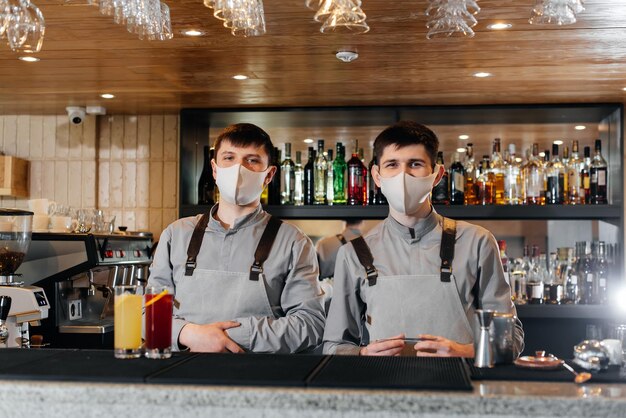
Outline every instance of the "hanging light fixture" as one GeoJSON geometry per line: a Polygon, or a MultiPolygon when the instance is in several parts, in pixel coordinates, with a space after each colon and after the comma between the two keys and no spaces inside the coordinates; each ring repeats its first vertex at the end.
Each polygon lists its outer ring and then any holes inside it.
{"type": "Polygon", "coordinates": [[[20,0],[16,1],[4,0],[0,0],[0,38],[5,38],[12,51],[16,52],[35,53],[40,52],[42,47],[45,34],[45,21],[41,10],[33,3],[29,0],[20,0]]]}
{"type": "Polygon", "coordinates": [[[343,33],[356,34],[368,32],[370,29],[366,22],[366,15],[361,8],[362,0],[305,0],[305,6],[312,9],[317,9],[313,19],[323,24],[320,30],[323,33],[343,33]]]}
{"type": "Polygon", "coordinates": [[[256,36],[260,36],[266,33],[263,2],[262,0],[204,0],[204,5],[209,8],[213,9],[213,14],[216,18],[224,21],[223,25],[230,30],[234,36],[242,36],[247,37],[256,36]]]}
{"type": "Polygon", "coordinates": [[[577,19],[577,15],[585,10],[584,5],[584,0],[537,0],[535,5],[531,11],[531,15],[529,21],[530,24],[542,24],[565,25],[576,23],[577,19]]]}

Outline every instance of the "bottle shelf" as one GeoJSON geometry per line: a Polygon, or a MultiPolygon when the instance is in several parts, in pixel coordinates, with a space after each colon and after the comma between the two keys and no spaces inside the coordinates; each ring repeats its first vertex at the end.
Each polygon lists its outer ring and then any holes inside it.
{"type": "MultiPolygon", "coordinates": [[[[560,205],[530,206],[459,206],[433,205],[439,214],[459,220],[479,220],[483,219],[496,220],[603,220],[611,222],[619,222],[622,216],[622,208],[618,205],[582,205],[578,206],[560,205]]],[[[346,219],[350,218],[373,219],[384,219],[388,214],[388,205],[375,206],[317,205],[294,206],[286,205],[269,205],[264,207],[269,213],[282,219],[346,219]]],[[[181,217],[191,216],[208,211],[211,206],[195,205],[181,205],[180,211],[181,217]]]]}
{"type": "Polygon", "coordinates": [[[626,311],[620,311],[617,307],[610,305],[552,305],[548,304],[542,305],[530,305],[516,305],[517,312],[519,317],[522,321],[526,318],[542,318],[565,319],[597,319],[621,321],[626,320],[626,311]]]}

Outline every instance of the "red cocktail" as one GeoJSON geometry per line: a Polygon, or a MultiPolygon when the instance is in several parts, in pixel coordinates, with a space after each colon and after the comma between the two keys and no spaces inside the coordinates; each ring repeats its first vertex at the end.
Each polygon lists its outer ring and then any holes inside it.
{"type": "Polygon", "coordinates": [[[153,288],[146,288],[145,301],[145,339],[146,357],[158,359],[171,357],[172,312],[173,296],[171,289],[155,287],[153,288]]]}

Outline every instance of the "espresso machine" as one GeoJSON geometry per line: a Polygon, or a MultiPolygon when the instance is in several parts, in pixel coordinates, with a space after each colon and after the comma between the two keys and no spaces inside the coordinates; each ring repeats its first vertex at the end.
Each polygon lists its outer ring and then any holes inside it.
{"type": "Polygon", "coordinates": [[[40,325],[40,321],[47,319],[50,305],[43,288],[36,286],[29,285],[23,280],[28,280],[28,276],[20,276],[16,272],[27,255],[31,241],[32,227],[32,212],[15,209],[0,209],[0,295],[3,307],[7,308],[2,310],[2,337],[0,343],[0,347],[30,347],[30,325],[40,325]]]}
{"type": "Polygon", "coordinates": [[[36,331],[43,336],[43,343],[47,346],[55,348],[113,348],[113,327],[114,287],[121,285],[145,285],[147,281],[148,269],[151,263],[153,242],[151,233],[125,231],[117,233],[98,234],[82,233],[32,233],[31,248],[19,270],[22,275],[29,278],[32,283],[43,288],[50,298],[50,315],[36,331]]]}

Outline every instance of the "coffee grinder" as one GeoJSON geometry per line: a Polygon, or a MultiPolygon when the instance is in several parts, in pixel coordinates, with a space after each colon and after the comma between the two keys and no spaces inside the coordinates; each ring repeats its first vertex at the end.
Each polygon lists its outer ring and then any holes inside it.
{"type": "Polygon", "coordinates": [[[35,286],[25,286],[23,282],[15,272],[23,261],[31,241],[33,212],[15,209],[0,209],[0,295],[4,303],[8,303],[10,307],[4,324],[9,335],[0,346],[7,347],[30,347],[29,324],[38,325],[40,320],[48,317],[48,310],[50,305],[43,289],[35,286]]]}

